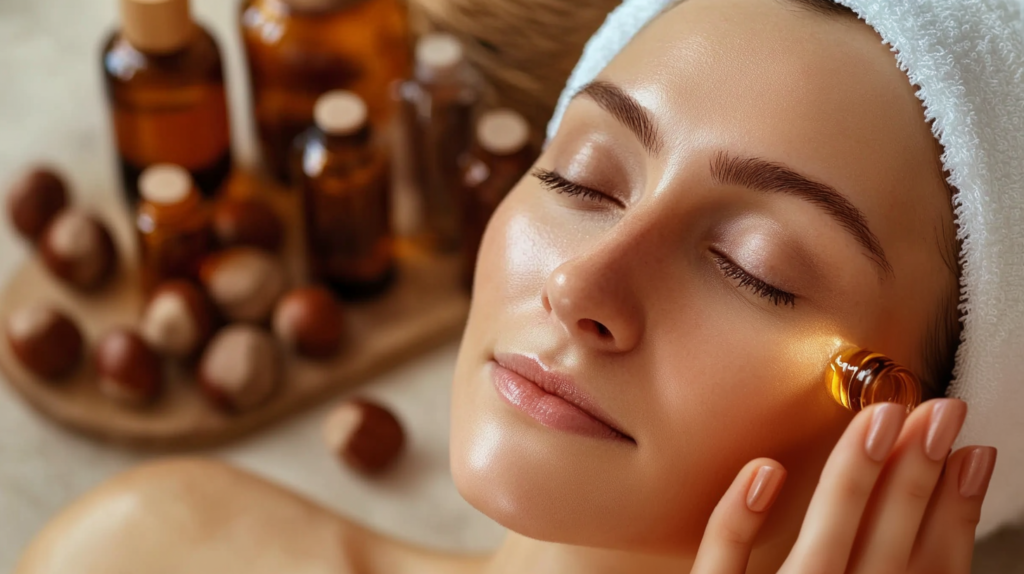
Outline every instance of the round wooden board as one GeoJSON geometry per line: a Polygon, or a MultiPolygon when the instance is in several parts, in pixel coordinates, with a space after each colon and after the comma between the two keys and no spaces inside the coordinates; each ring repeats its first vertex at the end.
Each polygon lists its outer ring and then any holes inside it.
{"type": "MultiPolygon", "coordinates": [[[[263,428],[391,367],[414,354],[460,335],[468,312],[469,299],[458,283],[458,258],[429,254],[400,242],[398,280],[385,295],[370,302],[347,305],[348,340],[339,355],[329,361],[316,363],[287,356],[283,386],[270,401],[256,410],[242,415],[227,415],[214,410],[199,393],[186,367],[169,365],[167,389],[156,404],[143,410],[121,407],[100,394],[89,355],[73,376],[54,384],[42,381],[21,367],[5,338],[0,347],[0,369],[6,381],[40,412],[76,431],[101,439],[133,447],[166,450],[181,450],[216,445],[263,428]]],[[[76,319],[90,343],[110,327],[136,325],[143,301],[134,267],[125,264],[111,284],[92,296],[78,293],[55,281],[37,260],[30,260],[16,273],[0,295],[0,319],[4,324],[11,311],[32,303],[45,302],[58,306],[76,319]]],[[[130,245],[130,227],[123,216],[110,222],[122,246],[130,245]]],[[[289,237],[286,253],[295,253],[298,248],[294,237],[289,237]]],[[[122,255],[122,263],[135,258],[122,255]]]]}

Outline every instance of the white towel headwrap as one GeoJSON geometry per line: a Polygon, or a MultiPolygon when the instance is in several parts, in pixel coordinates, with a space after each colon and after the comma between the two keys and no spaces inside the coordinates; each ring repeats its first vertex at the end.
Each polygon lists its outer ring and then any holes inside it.
{"type": "MultiPolygon", "coordinates": [[[[986,500],[977,534],[982,537],[999,526],[1024,519],[1024,34],[1020,0],[835,0],[853,9],[896,52],[896,60],[918,90],[934,134],[945,150],[941,160],[958,192],[954,198],[955,215],[962,246],[961,305],[963,329],[949,394],[967,401],[971,410],[957,445],[980,444],[998,447],[999,458],[986,500]]],[[[548,130],[548,138],[554,135],[571,96],[595,77],[644,26],[674,0],[624,0],[589,41],[562,94],[548,130]]]]}

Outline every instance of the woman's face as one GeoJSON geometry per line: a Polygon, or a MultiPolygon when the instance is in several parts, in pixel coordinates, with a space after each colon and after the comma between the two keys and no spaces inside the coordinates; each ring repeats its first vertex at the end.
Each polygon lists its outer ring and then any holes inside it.
{"type": "Polygon", "coordinates": [[[937,150],[912,87],[879,37],[861,21],[808,12],[783,0],[689,0],[656,20],[569,107],[559,131],[535,166],[539,175],[524,178],[495,213],[481,245],[472,309],[458,361],[453,394],[452,471],[464,498],[504,525],[531,538],[622,549],[686,551],[697,547],[707,516],[741,465],[761,455],[776,458],[791,475],[775,508],[768,536],[789,534],[798,522],[825,458],[851,415],[833,402],[823,380],[828,359],[842,344],[875,349],[920,372],[924,343],[953,280],[941,250],[953,228],[950,200],[943,187],[937,150]]]}

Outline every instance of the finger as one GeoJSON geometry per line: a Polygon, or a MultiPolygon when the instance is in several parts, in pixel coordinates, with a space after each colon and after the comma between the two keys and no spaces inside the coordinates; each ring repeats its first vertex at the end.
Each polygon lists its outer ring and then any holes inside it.
{"type": "Polygon", "coordinates": [[[980,519],[982,505],[996,461],[997,451],[994,447],[972,446],[959,449],[950,457],[929,508],[925,515],[911,559],[911,572],[970,572],[975,539],[975,530],[980,519]]]}
{"type": "Polygon", "coordinates": [[[825,465],[807,512],[796,543],[782,568],[782,572],[845,572],[851,550],[863,513],[884,463],[898,438],[906,416],[905,407],[896,404],[886,403],[871,406],[858,413],[837,443],[825,465]]]}
{"type": "Polygon", "coordinates": [[[690,574],[744,574],[754,539],[785,480],[786,471],[779,463],[769,459],[757,459],[744,466],[730,487],[720,500],[710,518],[690,574]]]}
{"type": "Polygon", "coordinates": [[[940,399],[926,402],[908,417],[899,440],[890,455],[861,524],[860,532],[850,564],[850,571],[859,574],[905,571],[926,509],[938,482],[943,465],[964,421],[967,410],[967,404],[957,399],[940,399]]]}

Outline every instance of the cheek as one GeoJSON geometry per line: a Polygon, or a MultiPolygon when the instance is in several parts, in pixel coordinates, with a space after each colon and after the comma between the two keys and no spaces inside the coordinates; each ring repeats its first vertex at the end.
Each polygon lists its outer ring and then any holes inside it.
{"type": "MultiPolygon", "coordinates": [[[[646,480],[650,511],[671,528],[661,534],[684,533],[697,542],[702,532],[693,525],[703,525],[723,493],[744,464],[760,456],[779,460],[790,473],[789,484],[814,484],[825,457],[851,415],[832,400],[825,383],[825,369],[837,340],[826,329],[788,329],[751,320],[750,309],[733,310],[711,305],[687,307],[684,321],[652,326],[660,332],[651,334],[651,374],[646,408],[650,422],[644,442],[648,446],[640,468],[646,480]]],[[[783,506],[801,507],[807,501],[798,496],[781,500],[772,514],[791,515],[783,506]]]]}
{"type": "MultiPolygon", "coordinates": [[[[524,178],[499,206],[487,225],[480,247],[475,271],[471,307],[460,349],[457,369],[477,368],[491,358],[489,354],[504,324],[512,317],[523,312],[542,315],[541,294],[544,282],[550,274],[566,257],[565,243],[552,235],[548,226],[534,216],[537,190],[531,188],[528,178],[524,178]]],[[[462,377],[456,376],[454,390],[459,391],[462,377]]]]}
{"type": "Polygon", "coordinates": [[[557,235],[551,231],[560,227],[552,225],[550,214],[546,214],[538,196],[541,192],[527,179],[518,185],[502,203],[489,222],[482,240],[475,279],[474,307],[479,299],[484,306],[498,296],[505,305],[538,301],[543,283],[555,268],[570,256],[573,247],[572,242],[564,233],[557,235]]]}

